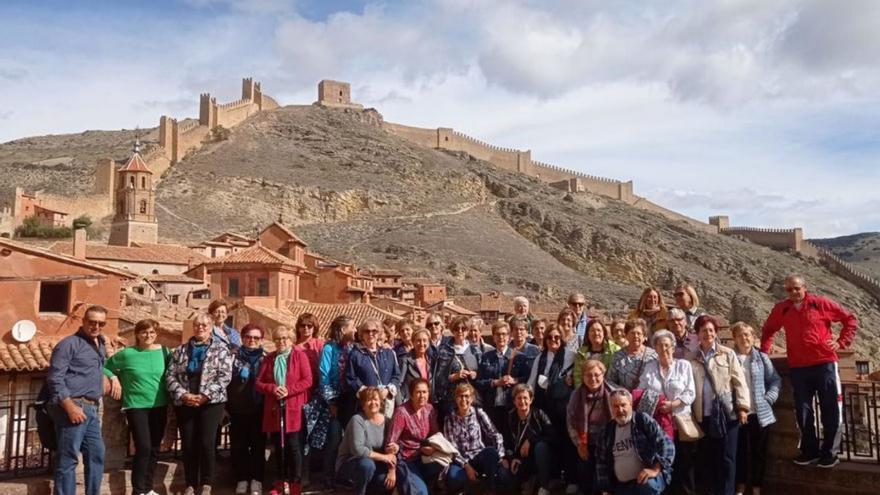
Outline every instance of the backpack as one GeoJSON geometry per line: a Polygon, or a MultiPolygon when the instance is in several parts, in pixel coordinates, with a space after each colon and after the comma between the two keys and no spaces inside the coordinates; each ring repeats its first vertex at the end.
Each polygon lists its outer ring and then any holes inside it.
{"type": "Polygon", "coordinates": [[[56,431],[52,420],[46,408],[48,403],[49,395],[49,391],[48,384],[44,384],[41,388],[39,392],[34,405],[35,415],[35,421],[37,425],[37,433],[41,444],[45,448],[51,451],[56,451],[58,448],[56,431]]]}

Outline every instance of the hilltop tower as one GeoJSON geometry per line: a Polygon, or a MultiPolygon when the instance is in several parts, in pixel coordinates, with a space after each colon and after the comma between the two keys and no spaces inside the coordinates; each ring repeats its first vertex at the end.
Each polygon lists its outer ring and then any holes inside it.
{"type": "Polygon", "coordinates": [[[158,225],[155,213],[155,193],[152,181],[152,173],[146,166],[139,153],[139,142],[136,142],[131,158],[117,173],[115,200],[115,215],[112,222],[109,243],[113,245],[130,246],[133,242],[140,243],[158,243],[158,225]]]}

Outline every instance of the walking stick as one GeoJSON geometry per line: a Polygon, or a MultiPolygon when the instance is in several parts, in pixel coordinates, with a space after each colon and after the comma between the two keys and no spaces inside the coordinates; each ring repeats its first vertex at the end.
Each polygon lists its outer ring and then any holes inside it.
{"type": "Polygon", "coordinates": [[[286,424],[286,416],[285,399],[281,399],[279,402],[280,406],[280,448],[279,457],[281,464],[282,492],[285,495],[290,495],[290,489],[287,476],[287,465],[284,458],[285,448],[286,424]]]}

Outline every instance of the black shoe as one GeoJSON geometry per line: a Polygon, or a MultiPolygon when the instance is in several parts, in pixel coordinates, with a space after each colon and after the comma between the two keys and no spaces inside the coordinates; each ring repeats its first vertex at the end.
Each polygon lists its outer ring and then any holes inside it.
{"type": "Polygon", "coordinates": [[[792,461],[798,465],[804,466],[813,464],[820,460],[820,457],[817,455],[810,455],[801,453],[792,461]]]}
{"type": "Polygon", "coordinates": [[[821,457],[817,463],[817,467],[822,468],[832,468],[840,463],[839,458],[836,456],[827,455],[821,457]]]}

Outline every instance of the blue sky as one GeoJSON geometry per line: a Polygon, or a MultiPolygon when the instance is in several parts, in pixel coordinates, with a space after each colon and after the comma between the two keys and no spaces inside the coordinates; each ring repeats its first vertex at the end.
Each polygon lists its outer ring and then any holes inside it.
{"type": "Polygon", "coordinates": [[[209,91],[221,100],[238,99],[240,77],[253,76],[283,104],[313,102],[318,79],[329,78],[351,81],[355,100],[378,109],[390,121],[434,127],[448,126],[501,146],[532,150],[533,158],[596,175],[634,180],[636,193],[700,219],[715,214],[729,214],[733,224],[776,227],[803,226],[809,238],[880,230],[880,65],[880,1],[850,0],[846,9],[822,0],[670,0],[662,2],[579,0],[412,0],[405,2],[270,0],[165,0],[153,2],[2,2],[0,10],[0,142],[32,135],[155,126],[160,115],[196,116],[198,93],[209,91]]]}

